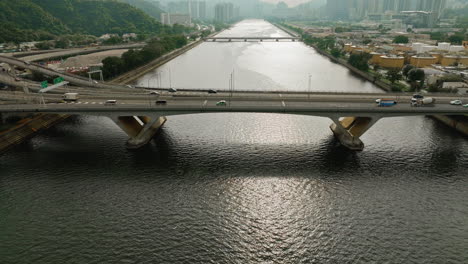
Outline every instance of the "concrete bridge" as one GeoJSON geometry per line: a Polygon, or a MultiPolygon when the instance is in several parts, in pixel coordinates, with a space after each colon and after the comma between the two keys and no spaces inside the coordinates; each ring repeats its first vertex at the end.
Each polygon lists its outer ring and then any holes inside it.
{"type": "MultiPolygon", "coordinates": [[[[166,98],[165,102],[157,104],[154,100],[149,102],[148,98],[122,102],[118,102],[114,105],[106,105],[101,99],[95,101],[90,97],[87,102],[42,104],[0,105],[0,113],[46,113],[95,115],[109,117],[130,137],[126,144],[130,148],[138,148],[148,143],[159,129],[166,121],[168,116],[193,114],[214,113],[273,113],[318,116],[330,118],[333,122],[330,127],[337,139],[346,147],[352,150],[363,150],[364,144],[359,138],[380,119],[390,117],[429,115],[468,115],[468,109],[458,106],[453,106],[446,103],[423,107],[411,107],[409,103],[403,103],[390,107],[378,107],[373,100],[366,99],[349,101],[344,99],[340,101],[323,98],[319,101],[266,99],[260,100],[237,98],[226,99],[226,105],[217,105],[218,99],[204,98],[166,98]]],[[[160,97],[159,102],[164,100],[160,97]]]]}
{"type": "Polygon", "coordinates": [[[258,41],[271,40],[276,41],[285,40],[298,41],[302,38],[298,37],[291,36],[289,37],[209,37],[205,38],[205,41],[211,41],[215,42],[219,40],[222,41],[229,41],[227,42],[234,41],[245,41],[254,40],[258,41]]]}
{"type": "Polygon", "coordinates": [[[0,55],[0,62],[3,62],[13,66],[15,66],[44,74],[50,76],[59,76],[63,78],[70,83],[74,85],[81,86],[97,88],[117,89],[126,87],[122,85],[114,85],[105,83],[91,82],[87,78],[69,73],[56,71],[38,64],[33,63],[19,59],[11,57],[5,56],[0,55]]]}

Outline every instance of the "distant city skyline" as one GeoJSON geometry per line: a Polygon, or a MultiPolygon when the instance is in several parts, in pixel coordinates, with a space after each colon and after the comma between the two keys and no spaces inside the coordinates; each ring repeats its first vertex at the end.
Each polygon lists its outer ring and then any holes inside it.
{"type": "Polygon", "coordinates": [[[280,2],[285,2],[289,7],[293,7],[303,3],[310,2],[310,0],[260,0],[263,2],[269,3],[276,4],[280,2]]]}

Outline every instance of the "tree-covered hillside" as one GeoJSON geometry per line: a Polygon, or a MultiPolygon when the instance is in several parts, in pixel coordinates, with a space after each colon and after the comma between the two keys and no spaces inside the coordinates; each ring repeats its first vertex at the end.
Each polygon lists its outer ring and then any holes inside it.
{"type": "Polygon", "coordinates": [[[129,4],[137,8],[142,10],[149,15],[154,18],[160,21],[161,13],[163,13],[164,12],[153,3],[148,1],[142,0],[119,0],[121,1],[129,4]]]}
{"type": "Polygon", "coordinates": [[[128,4],[115,0],[17,0],[13,1],[7,0],[0,0],[0,23],[3,25],[0,28],[0,42],[16,42],[38,40],[50,38],[51,34],[55,35],[64,34],[90,34],[98,36],[107,33],[119,33],[119,34],[132,32],[137,33],[159,34],[164,32],[171,33],[172,27],[163,26],[159,22],[142,11],[128,4]]]}

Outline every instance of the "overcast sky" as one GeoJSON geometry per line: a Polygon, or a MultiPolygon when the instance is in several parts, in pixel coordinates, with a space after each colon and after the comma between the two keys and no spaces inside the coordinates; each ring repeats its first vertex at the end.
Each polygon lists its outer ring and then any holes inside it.
{"type": "Polygon", "coordinates": [[[310,1],[311,0],[262,0],[260,1],[266,2],[273,3],[275,4],[281,1],[285,2],[289,7],[296,6],[296,5],[310,1]]]}

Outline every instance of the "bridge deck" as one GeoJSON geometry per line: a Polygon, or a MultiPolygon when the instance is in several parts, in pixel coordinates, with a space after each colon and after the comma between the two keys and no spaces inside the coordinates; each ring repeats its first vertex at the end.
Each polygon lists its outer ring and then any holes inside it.
{"type": "Polygon", "coordinates": [[[290,101],[255,101],[233,100],[230,105],[228,101],[226,106],[216,106],[217,100],[193,100],[195,99],[179,100],[167,100],[166,105],[155,105],[155,101],[119,101],[117,105],[105,105],[101,100],[97,102],[59,103],[43,105],[36,104],[6,105],[0,105],[0,112],[30,112],[104,115],[113,113],[121,115],[136,115],[139,113],[156,113],[166,115],[174,115],[200,113],[231,112],[278,113],[285,113],[305,115],[326,116],[370,116],[389,117],[398,116],[431,115],[439,114],[446,115],[464,115],[468,114],[468,108],[443,104],[425,107],[412,107],[408,104],[401,104],[390,107],[379,107],[371,103],[360,103],[354,102],[350,103],[324,102],[290,101]]]}

